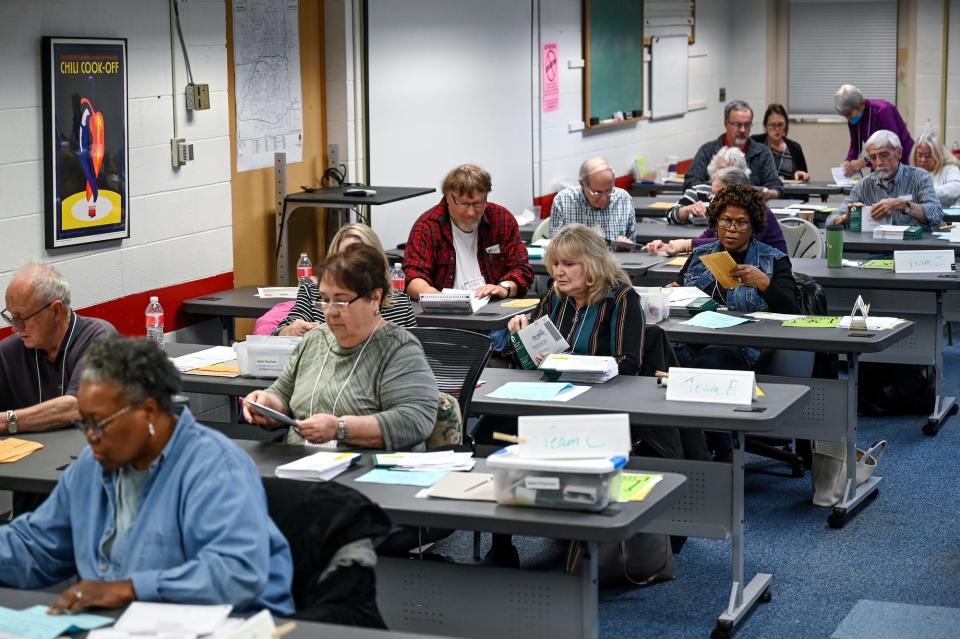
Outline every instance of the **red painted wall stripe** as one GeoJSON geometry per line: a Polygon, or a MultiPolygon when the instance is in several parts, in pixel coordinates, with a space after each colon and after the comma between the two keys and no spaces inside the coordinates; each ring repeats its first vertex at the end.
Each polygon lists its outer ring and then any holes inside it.
{"type": "MultiPolygon", "coordinates": [[[[150,291],[135,294],[77,310],[79,315],[104,319],[112,323],[121,334],[132,336],[141,336],[145,335],[144,313],[150,297],[156,295],[164,309],[165,319],[164,331],[169,332],[197,322],[198,318],[180,311],[182,302],[195,297],[234,288],[234,276],[233,271],[205,278],[150,291]]],[[[6,337],[13,331],[9,326],[0,331],[0,338],[6,337]]]]}

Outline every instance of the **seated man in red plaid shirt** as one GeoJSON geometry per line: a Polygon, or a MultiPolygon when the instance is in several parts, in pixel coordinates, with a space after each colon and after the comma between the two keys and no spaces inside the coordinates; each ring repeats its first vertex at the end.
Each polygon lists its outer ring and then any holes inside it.
{"type": "Polygon", "coordinates": [[[528,254],[520,236],[518,224],[513,216],[505,207],[486,201],[492,186],[490,174],[480,167],[467,164],[458,167],[449,172],[442,183],[443,201],[420,216],[412,228],[405,248],[403,268],[406,276],[406,293],[415,300],[423,293],[437,292],[444,288],[474,290],[474,296],[499,298],[523,296],[533,281],[533,272],[528,262],[528,254]]]}

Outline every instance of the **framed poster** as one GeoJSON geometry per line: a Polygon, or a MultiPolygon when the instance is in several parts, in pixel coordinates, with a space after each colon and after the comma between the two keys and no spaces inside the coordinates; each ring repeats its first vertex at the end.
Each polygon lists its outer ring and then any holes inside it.
{"type": "Polygon", "coordinates": [[[129,160],[127,96],[127,39],[43,37],[43,74],[45,209],[45,236],[48,249],[130,237],[129,210],[129,160]]]}

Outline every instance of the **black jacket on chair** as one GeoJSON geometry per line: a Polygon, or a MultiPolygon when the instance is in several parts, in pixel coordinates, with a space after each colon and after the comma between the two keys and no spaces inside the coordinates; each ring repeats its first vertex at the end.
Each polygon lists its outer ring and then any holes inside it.
{"type": "Polygon", "coordinates": [[[339,549],[358,540],[369,539],[374,543],[390,531],[391,525],[389,518],[380,507],[352,488],[332,482],[309,482],[269,479],[264,481],[271,515],[290,544],[294,567],[292,591],[296,607],[295,618],[346,625],[387,628],[376,604],[375,568],[354,563],[339,567],[320,579],[339,549]]]}

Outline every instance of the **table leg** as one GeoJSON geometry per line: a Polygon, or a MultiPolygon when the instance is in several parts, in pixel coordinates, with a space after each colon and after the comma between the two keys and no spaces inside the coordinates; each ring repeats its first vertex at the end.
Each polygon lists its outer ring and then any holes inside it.
{"type": "Polygon", "coordinates": [[[769,601],[771,596],[770,587],[773,575],[765,573],[757,573],[744,588],[744,460],[745,436],[742,431],[735,434],[736,444],[733,451],[731,544],[732,548],[732,580],[730,596],[727,608],[718,618],[716,627],[711,637],[718,639],[728,636],[732,629],[746,617],[758,600],[765,602],[769,601]]]}
{"type": "Polygon", "coordinates": [[[858,380],[859,370],[858,355],[854,353],[848,353],[847,403],[846,432],[845,438],[846,448],[847,468],[843,497],[839,503],[834,506],[831,513],[828,517],[828,524],[833,528],[841,528],[845,525],[847,517],[867,499],[877,495],[881,477],[875,475],[858,486],[856,479],[856,458],[858,403],[858,380]]]}
{"type": "Polygon", "coordinates": [[[935,355],[935,404],[933,413],[929,416],[927,422],[922,428],[924,434],[932,436],[937,434],[949,417],[958,412],[958,407],[955,397],[947,397],[942,395],[943,391],[943,292],[938,290],[936,296],[935,341],[934,349],[935,355]]]}
{"type": "Polygon", "coordinates": [[[596,639],[598,634],[598,546],[595,542],[582,542],[584,554],[582,564],[581,586],[582,590],[582,622],[580,636],[586,639],[596,639]]]}

